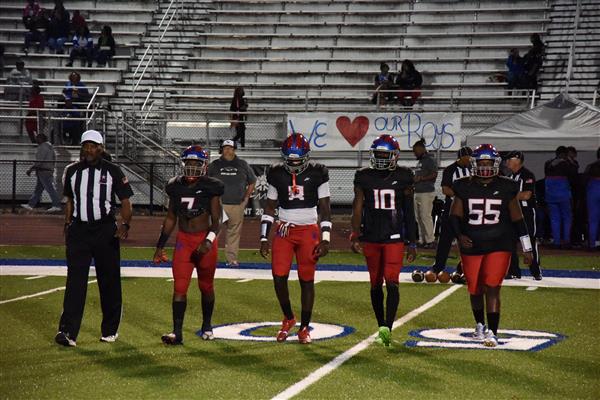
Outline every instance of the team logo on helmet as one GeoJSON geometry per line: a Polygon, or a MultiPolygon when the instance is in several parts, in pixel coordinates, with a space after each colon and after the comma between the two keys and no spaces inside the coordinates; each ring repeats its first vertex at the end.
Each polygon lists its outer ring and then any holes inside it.
{"type": "Polygon", "coordinates": [[[291,173],[299,174],[305,170],[308,166],[310,150],[310,145],[307,139],[301,133],[294,133],[286,138],[281,147],[281,154],[284,160],[284,165],[287,171],[291,173]]]}
{"type": "Polygon", "coordinates": [[[201,176],[205,175],[209,161],[209,153],[200,146],[198,145],[193,145],[186,148],[181,154],[181,158],[183,174],[187,180],[194,180],[201,176]]]}
{"type": "Polygon", "coordinates": [[[370,162],[372,168],[380,170],[392,170],[396,168],[400,150],[399,145],[396,139],[389,135],[383,134],[374,140],[370,148],[370,162]]]}
{"type": "Polygon", "coordinates": [[[475,148],[471,157],[472,174],[478,177],[492,177],[498,175],[501,161],[501,158],[498,152],[494,146],[490,144],[482,144],[475,148]],[[489,162],[484,162],[487,160],[491,161],[491,165],[489,162]]]}

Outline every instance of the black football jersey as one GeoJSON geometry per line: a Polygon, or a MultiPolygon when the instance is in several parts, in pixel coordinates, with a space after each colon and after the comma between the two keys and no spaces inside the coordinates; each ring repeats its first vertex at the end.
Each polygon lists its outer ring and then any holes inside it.
{"type": "Polygon", "coordinates": [[[200,215],[206,212],[210,213],[210,202],[212,197],[217,196],[222,196],[224,192],[224,184],[218,179],[206,176],[202,176],[192,185],[188,185],[184,177],[178,176],[171,179],[166,186],[165,191],[169,197],[170,207],[174,210],[176,215],[181,218],[190,219],[200,215]]]}
{"type": "Polygon", "coordinates": [[[497,251],[512,251],[515,244],[515,234],[508,205],[511,200],[515,197],[519,190],[518,183],[506,177],[494,177],[491,182],[484,184],[479,179],[466,177],[453,182],[454,195],[462,200],[464,217],[461,226],[461,231],[473,241],[473,247],[469,249],[460,248],[463,254],[485,254],[497,251]]]}
{"type": "Polygon", "coordinates": [[[533,209],[535,206],[535,182],[536,182],[534,174],[531,171],[524,167],[522,167],[518,172],[514,173],[511,172],[507,177],[517,182],[519,186],[519,192],[527,191],[531,191],[533,196],[528,200],[524,200],[520,201],[520,204],[523,209],[533,209]]]}
{"type": "Polygon", "coordinates": [[[362,189],[365,197],[361,222],[361,235],[358,239],[366,242],[387,243],[407,240],[414,241],[416,236],[413,198],[412,189],[414,174],[409,168],[398,167],[394,170],[378,170],[371,168],[364,168],[357,171],[354,180],[354,185],[362,189]]]}
{"type": "Polygon", "coordinates": [[[287,171],[282,163],[272,166],[267,173],[267,183],[276,189],[279,208],[286,209],[312,209],[318,206],[319,197],[318,194],[318,188],[323,184],[329,181],[329,177],[327,168],[321,164],[309,162],[307,168],[301,173],[296,175],[296,187],[294,192],[292,174],[287,171]]]}

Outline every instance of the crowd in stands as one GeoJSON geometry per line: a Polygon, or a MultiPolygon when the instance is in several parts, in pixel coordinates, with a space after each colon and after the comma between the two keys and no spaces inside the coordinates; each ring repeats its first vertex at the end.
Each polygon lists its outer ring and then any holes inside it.
{"type": "Polygon", "coordinates": [[[386,63],[381,63],[380,68],[380,73],[375,76],[374,81],[375,91],[372,98],[372,104],[381,104],[398,103],[406,107],[412,107],[421,94],[421,88],[423,81],[421,73],[415,67],[412,61],[408,60],[404,60],[397,75],[390,73],[390,66],[386,63]]]}
{"type": "Polygon", "coordinates": [[[531,49],[521,58],[518,49],[513,48],[509,51],[509,55],[506,64],[507,68],[506,81],[509,89],[538,89],[538,74],[542,66],[545,52],[545,46],[538,33],[534,33],[530,38],[532,45],[531,49]]]}

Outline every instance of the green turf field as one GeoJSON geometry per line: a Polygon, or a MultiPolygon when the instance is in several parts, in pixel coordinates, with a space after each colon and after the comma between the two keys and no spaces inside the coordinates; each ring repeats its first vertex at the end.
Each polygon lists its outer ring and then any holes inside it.
{"type": "MultiPolygon", "coordinates": [[[[245,398],[256,399],[271,398],[377,331],[370,304],[368,283],[322,281],[317,284],[317,296],[313,318],[315,322],[350,325],[356,332],[344,337],[314,342],[310,346],[226,340],[204,342],[194,335],[200,324],[199,294],[193,281],[190,287],[184,334],[185,346],[172,348],[160,344],[160,335],[171,329],[170,302],[172,283],[163,278],[123,278],[124,311],[119,340],[115,344],[99,343],[100,309],[97,284],[90,284],[85,314],[77,348],[63,348],[52,343],[62,306],[63,291],[0,305],[0,398],[128,398],[245,398]]],[[[501,328],[545,331],[566,335],[563,341],[537,352],[411,348],[403,345],[412,330],[428,328],[472,327],[472,316],[464,287],[394,331],[394,345],[390,350],[373,344],[297,396],[304,398],[363,398],[532,399],[597,399],[600,392],[600,290],[540,288],[534,291],[513,287],[504,287],[501,328]]],[[[215,325],[254,321],[277,321],[281,316],[270,281],[262,280],[243,282],[216,280],[217,301],[213,321],[215,325]]],[[[4,300],[64,286],[65,277],[48,277],[26,281],[24,276],[0,276],[0,299],[4,300]]],[[[413,310],[453,286],[401,284],[401,316],[413,310]]],[[[0,247],[4,258],[55,256],[62,259],[62,253],[56,249],[0,247]]],[[[150,253],[148,249],[128,249],[123,252],[127,258],[139,259],[150,253]]],[[[294,311],[299,312],[299,289],[296,281],[290,284],[294,311]]],[[[347,263],[354,255],[340,253],[335,256],[347,263]]],[[[277,328],[264,328],[256,333],[274,335],[277,328]]]]}

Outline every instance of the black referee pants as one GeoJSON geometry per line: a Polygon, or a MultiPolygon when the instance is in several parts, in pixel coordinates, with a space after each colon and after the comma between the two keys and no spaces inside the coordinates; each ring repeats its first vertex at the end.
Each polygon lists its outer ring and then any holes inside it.
{"type": "MultiPolygon", "coordinates": [[[[530,272],[533,276],[541,275],[540,261],[536,239],[536,217],[535,210],[528,207],[523,207],[522,210],[525,222],[527,226],[528,232],[531,242],[533,251],[532,252],[533,259],[531,265],[529,266],[530,272]]],[[[509,274],[517,277],[521,277],[521,271],[519,265],[519,258],[517,253],[517,249],[521,244],[517,244],[513,249],[508,275],[509,274]]]]}
{"type": "Polygon", "coordinates": [[[63,305],[63,312],[60,319],[59,331],[69,333],[72,339],[76,339],[79,332],[84,310],[88,284],[89,270],[92,259],[94,259],[99,290],[103,317],[101,325],[101,332],[104,337],[116,334],[120,323],[122,308],[122,301],[120,271],[120,248],[119,239],[113,236],[117,229],[114,220],[100,223],[90,224],[83,222],[73,222],[68,230],[66,240],[66,253],[68,269],[66,287],[63,305]]]}

